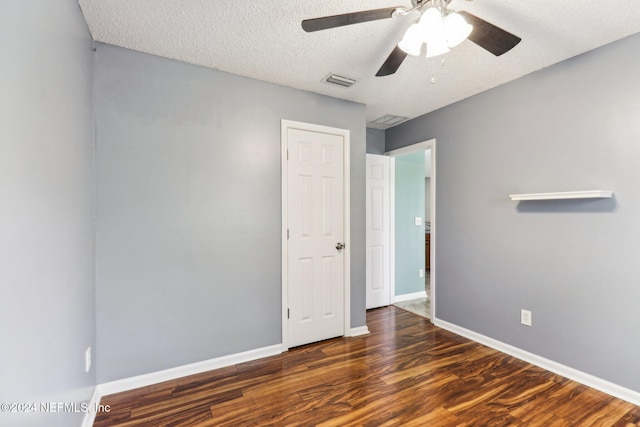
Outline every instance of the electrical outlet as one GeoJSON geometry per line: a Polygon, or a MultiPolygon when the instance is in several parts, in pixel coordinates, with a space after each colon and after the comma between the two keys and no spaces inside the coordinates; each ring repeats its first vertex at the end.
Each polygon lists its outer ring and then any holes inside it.
{"type": "Polygon", "coordinates": [[[419,277],[422,277],[420,278],[424,277],[424,271],[423,269],[419,269],[419,277]]]}
{"type": "Polygon", "coordinates": [[[91,353],[91,347],[88,347],[85,352],[85,372],[89,372],[91,368],[91,360],[92,362],[91,353]]]}
{"type": "Polygon", "coordinates": [[[521,324],[528,326],[532,326],[532,312],[528,310],[522,309],[521,310],[521,324]]]}

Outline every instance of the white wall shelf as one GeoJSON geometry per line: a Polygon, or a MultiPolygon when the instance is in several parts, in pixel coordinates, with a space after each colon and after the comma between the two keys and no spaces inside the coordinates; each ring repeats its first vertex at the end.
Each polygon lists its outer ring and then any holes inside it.
{"type": "Polygon", "coordinates": [[[555,192],[545,193],[514,194],[508,195],[512,201],[541,200],[551,200],[574,199],[601,198],[611,198],[613,195],[613,191],[605,190],[589,190],[587,191],[555,192]]]}

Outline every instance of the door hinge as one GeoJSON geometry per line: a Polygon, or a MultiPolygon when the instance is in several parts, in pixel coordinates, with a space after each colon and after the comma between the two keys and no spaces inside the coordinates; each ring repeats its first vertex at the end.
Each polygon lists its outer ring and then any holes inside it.
{"type": "Polygon", "coordinates": [[[287,309],[287,319],[291,318],[290,317],[290,309],[287,309]]]}
{"type": "Polygon", "coordinates": [[[286,160],[289,160],[289,152],[287,148],[286,153],[286,160]]]}
{"type": "Polygon", "coordinates": [[[289,229],[287,229],[287,241],[289,238],[289,229]]]}

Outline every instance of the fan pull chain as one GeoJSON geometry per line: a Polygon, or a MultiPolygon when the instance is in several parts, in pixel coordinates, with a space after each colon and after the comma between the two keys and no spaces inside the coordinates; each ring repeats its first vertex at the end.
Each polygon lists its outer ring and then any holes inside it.
{"type": "MultiPolygon", "coordinates": [[[[435,73],[435,64],[436,59],[434,59],[431,63],[432,66],[430,83],[433,84],[437,83],[436,82],[435,73]]],[[[445,59],[443,58],[441,58],[441,63],[440,67],[443,68],[445,63],[445,59]]]]}

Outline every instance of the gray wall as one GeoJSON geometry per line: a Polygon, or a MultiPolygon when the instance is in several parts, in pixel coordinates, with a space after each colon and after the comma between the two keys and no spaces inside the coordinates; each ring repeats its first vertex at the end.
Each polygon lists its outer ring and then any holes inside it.
{"type": "Polygon", "coordinates": [[[395,296],[411,294],[425,290],[425,279],[419,276],[419,269],[425,269],[425,246],[424,225],[415,226],[415,218],[420,217],[424,222],[425,208],[425,156],[424,151],[395,156],[395,219],[395,296]]]}
{"type": "Polygon", "coordinates": [[[98,382],[104,382],[281,343],[281,205],[280,132],[281,118],[349,129],[351,133],[351,277],[352,327],[365,325],[365,232],[364,228],[365,168],[365,106],[106,45],[99,44],[96,56],[97,182],[98,199],[97,292],[98,382]]]}
{"type": "Polygon", "coordinates": [[[385,152],[385,131],[383,130],[371,128],[366,128],[366,153],[383,155],[385,152]]]}
{"type": "Polygon", "coordinates": [[[640,38],[639,34],[542,70],[386,131],[387,150],[433,138],[437,138],[437,317],[539,355],[640,392],[640,346],[638,302],[640,298],[640,91],[637,78],[640,73],[640,38]],[[614,200],[530,202],[516,203],[509,200],[508,193],[606,189],[615,190],[614,200]],[[533,311],[533,327],[520,326],[519,312],[522,307],[533,311]]]}
{"type": "MultiPolygon", "coordinates": [[[[95,384],[95,372],[84,373],[84,352],[87,347],[94,346],[95,332],[94,291],[93,129],[92,120],[92,43],[76,1],[2,1],[0,20],[0,149],[0,402],[54,402],[77,403],[89,400],[95,384]]],[[[71,426],[80,424],[83,413],[0,413],[0,426],[71,426]]]]}

